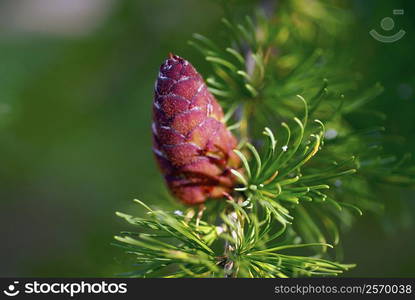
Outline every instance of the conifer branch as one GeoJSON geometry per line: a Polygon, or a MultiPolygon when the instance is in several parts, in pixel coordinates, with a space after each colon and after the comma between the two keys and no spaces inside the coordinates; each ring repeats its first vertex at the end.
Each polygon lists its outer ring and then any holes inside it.
{"type": "MultiPolygon", "coordinates": [[[[225,149],[211,151],[210,144],[202,151],[208,160],[209,171],[221,166],[221,176],[205,174],[206,170],[198,165],[197,171],[181,170],[190,165],[176,161],[189,158],[182,147],[171,155],[175,159],[173,168],[159,146],[156,150],[161,167],[169,171],[169,188],[187,204],[194,204],[193,191],[198,192],[198,203],[203,202],[208,195],[219,200],[206,202],[207,211],[196,216],[187,217],[180,213],[152,209],[141,201],[137,201],[147,212],[146,217],[136,217],[122,213],[116,214],[135,227],[137,232],[125,232],[115,237],[117,244],[137,259],[137,270],[124,275],[135,277],[266,277],[336,276],[355,266],[332,261],[332,248],[338,246],[341,236],[341,224],[346,219],[372,212],[379,213],[384,206],[377,199],[373,181],[415,187],[415,168],[408,163],[410,156],[406,155],[399,159],[384,153],[382,147],[386,139],[382,122],[384,115],[365,108],[384,90],[380,84],[361,89],[358,82],[350,81],[351,75],[336,67],[344,57],[331,51],[329,41],[322,49],[315,38],[319,30],[319,38],[331,41],[336,34],[333,23],[350,21],[351,16],[344,11],[316,2],[314,9],[306,9],[296,2],[279,3],[277,16],[259,10],[238,22],[227,18],[221,19],[228,39],[218,42],[196,33],[189,43],[199,51],[212,66],[212,73],[205,79],[210,92],[218,98],[225,109],[225,114],[217,113],[213,118],[227,123],[218,125],[226,138],[225,149]],[[367,129],[357,128],[348,119],[352,116],[376,115],[379,122],[367,129]],[[238,148],[233,149],[233,137],[225,130],[231,130],[239,140],[238,148]],[[222,191],[220,195],[207,192],[212,185],[222,191]],[[293,13],[301,21],[293,22],[293,13]],[[196,187],[187,194],[189,187],[196,187]]],[[[163,139],[169,141],[168,146],[186,146],[193,149],[195,144],[172,143],[186,135],[163,125],[160,130],[172,131],[163,139]]],[[[162,74],[156,87],[157,96],[164,97],[172,79],[162,74]]],[[[196,71],[190,70],[191,76],[184,76],[173,83],[190,80],[196,71]]],[[[181,58],[171,55],[172,59],[188,66],[181,58]]],[[[190,103],[193,98],[186,99],[187,91],[179,97],[190,103]]],[[[211,113],[213,101],[209,100],[207,115],[211,113]]],[[[202,132],[195,140],[199,142],[205,137],[202,132]]],[[[183,129],[189,124],[172,124],[183,129]]],[[[170,105],[168,112],[174,111],[175,105],[170,105]]],[[[165,72],[173,65],[165,64],[165,72]]],[[[158,137],[159,132],[153,128],[153,134],[158,137]]],[[[204,110],[202,106],[192,110],[204,110]]]]}

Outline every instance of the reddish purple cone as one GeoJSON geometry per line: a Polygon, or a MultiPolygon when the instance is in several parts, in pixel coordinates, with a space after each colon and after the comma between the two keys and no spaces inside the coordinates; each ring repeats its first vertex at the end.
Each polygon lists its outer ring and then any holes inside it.
{"type": "Polygon", "coordinates": [[[235,179],[231,173],[229,168],[237,168],[240,162],[238,157],[231,151],[237,146],[237,141],[223,123],[223,110],[208,89],[202,77],[189,62],[178,56],[170,54],[168,59],[161,65],[160,70],[156,83],[153,110],[153,150],[160,168],[164,175],[167,184],[173,195],[186,204],[191,205],[205,202],[207,198],[218,198],[223,197],[223,193],[231,191],[235,183],[235,179]]]}

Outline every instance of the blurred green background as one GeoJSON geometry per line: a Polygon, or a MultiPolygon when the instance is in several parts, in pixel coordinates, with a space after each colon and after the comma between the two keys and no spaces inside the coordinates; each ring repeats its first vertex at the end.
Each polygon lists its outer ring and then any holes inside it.
{"type": "MultiPolygon", "coordinates": [[[[0,0],[0,234],[0,276],[110,276],[130,270],[131,262],[121,250],[110,245],[113,235],[127,226],[115,217],[114,210],[137,212],[131,200],[135,198],[164,206],[174,205],[165,200],[166,191],[152,157],[150,131],[153,86],[159,66],[170,51],[187,58],[205,75],[210,71],[202,56],[186,43],[194,31],[214,37],[220,27],[221,9],[215,1],[167,0],[143,1],[121,0],[0,0]]],[[[367,85],[380,81],[386,90],[372,105],[389,115],[385,125],[391,133],[415,138],[415,77],[414,68],[415,22],[413,1],[373,1],[343,1],[356,17],[350,31],[350,48],[337,50],[349,52],[367,85]],[[405,15],[395,17],[395,30],[404,29],[407,35],[395,44],[380,44],[368,35],[369,30],[380,28],[379,21],[399,8],[404,9],[405,15]]],[[[358,267],[345,276],[415,276],[415,231],[412,219],[415,209],[414,191],[385,187],[384,196],[389,199],[385,214],[381,219],[368,215],[363,216],[344,237],[343,243],[346,261],[358,263],[358,267]]],[[[415,152],[415,139],[402,139],[388,150],[393,153],[415,152]]]]}

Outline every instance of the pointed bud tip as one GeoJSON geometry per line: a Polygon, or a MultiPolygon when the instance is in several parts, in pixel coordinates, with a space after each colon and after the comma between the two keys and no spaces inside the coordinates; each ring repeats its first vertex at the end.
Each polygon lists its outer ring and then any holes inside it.
{"type": "Polygon", "coordinates": [[[175,53],[169,52],[167,56],[167,60],[172,60],[177,61],[175,60],[184,61],[184,59],[179,56],[174,54],[175,53]]]}

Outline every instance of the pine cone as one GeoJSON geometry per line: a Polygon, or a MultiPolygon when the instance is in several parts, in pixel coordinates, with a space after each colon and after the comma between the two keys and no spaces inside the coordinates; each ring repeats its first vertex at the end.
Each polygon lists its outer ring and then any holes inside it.
{"type": "Polygon", "coordinates": [[[221,198],[224,192],[230,192],[235,184],[235,180],[229,168],[237,168],[240,162],[238,157],[231,151],[237,146],[237,141],[223,123],[223,111],[215,98],[208,90],[202,77],[189,62],[178,56],[170,54],[168,59],[161,65],[160,70],[156,83],[153,110],[153,150],[160,168],[164,175],[167,184],[173,195],[186,204],[191,205],[205,202],[207,198],[221,198]]]}

